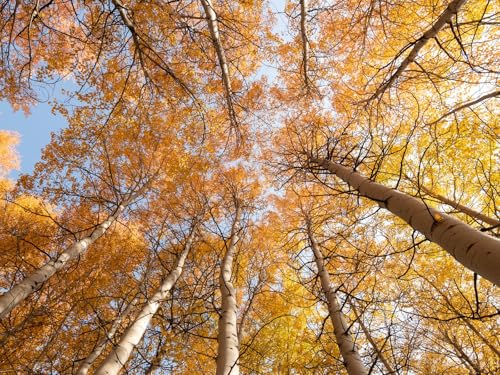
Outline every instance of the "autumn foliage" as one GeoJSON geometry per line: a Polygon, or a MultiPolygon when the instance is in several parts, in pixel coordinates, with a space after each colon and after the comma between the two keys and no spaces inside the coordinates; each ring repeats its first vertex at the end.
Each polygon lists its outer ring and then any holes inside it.
{"type": "Polygon", "coordinates": [[[52,136],[34,170],[13,181],[8,172],[19,167],[17,132],[0,132],[0,373],[33,374],[350,374],[498,374],[500,370],[499,314],[500,256],[500,217],[499,28],[498,3],[480,0],[429,1],[317,0],[271,1],[256,0],[92,1],[4,1],[0,6],[0,99],[28,115],[32,107],[48,99],[53,111],[66,120],[67,126],[52,136]],[[47,98],[48,93],[63,86],[62,94],[47,98]]]}

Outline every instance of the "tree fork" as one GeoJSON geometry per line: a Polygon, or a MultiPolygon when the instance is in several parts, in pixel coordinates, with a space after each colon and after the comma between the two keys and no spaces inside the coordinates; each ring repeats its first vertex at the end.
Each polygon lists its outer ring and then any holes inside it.
{"type": "Polygon", "coordinates": [[[380,206],[388,210],[408,223],[411,227],[424,235],[429,240],[439,245],[463,265],[496,285],[500,285],[500,241],[489,235],[476,230],[461,221],[427,206],[420,200],[372,181],[354,170],[328,160],[309,155],[309,161],[339,177],[362,196],[379,203],[380,206]]]}

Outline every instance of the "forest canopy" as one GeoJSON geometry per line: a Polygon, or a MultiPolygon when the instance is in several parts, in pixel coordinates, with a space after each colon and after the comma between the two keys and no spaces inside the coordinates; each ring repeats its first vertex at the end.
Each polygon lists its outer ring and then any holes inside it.
{"type": "Polygon", "coordinates": [[[19,166],[18,133],[0,130],[0,374],[352,374],[498,374],[500,370],[500,217],[499,2],[481,0],[430,1],[322,0],[267,1],[261,0],[104,0],[1,0],[0,5],[0,99],[27,114],[41,101],[49,101],[53,111],[64,118],[67,126],[53,134],[33,172],[11,181],[9,171],[19,166]],[[62,86],[64,95],[46,96],[62,86]]]}

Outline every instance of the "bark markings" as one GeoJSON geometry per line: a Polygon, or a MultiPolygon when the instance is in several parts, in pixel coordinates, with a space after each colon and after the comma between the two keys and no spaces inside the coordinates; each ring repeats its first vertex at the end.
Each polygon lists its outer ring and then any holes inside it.
{"type": "Polygon", "coordinates": [[[237,327],[237,307],[235,289],[231,281],[232,273],[232,265],[238,239],[238,234],[241,217],[241,203],[236,198],[236,210],[234,220],[232,224],[230,237],[226,252],[222,261],[219,279],[222,301],[222,310],[218,328],[218,341],[217,366],[216,375],[239,375],[239,366],[238,362],[239,354],[239,345],[237,327]]]}
{"type": "Polygon", "coordinates": [[[405,221],[413,228],[423,234],[431,241],[436,243],[449,253],[461,264],[497,285],[500,285],[500,240],[474,229],[468,225],[452,217],[427,206],[420,200],[403,193],[396,191],[370,180],[364,176],[353,170],[331,161],[310,156],[310,162],[317,165],[334,174],[360,193],[360,195],[372,200],[377,201],[380,205],[405,221]]]}
{"type": "Polygon", "coordinates": [[[306,220],[308,238],[313,251],[323,291],[327,299],[329,314],[332,322],[337,343],[339,347],[347,371],[349,375],[367,375],[368,371],[363,364],[355,343],[348,330],[349,327],[342,312],[335,292],[331,285],[328,272],[325,268],[323,256],[315,239],[312,231],[310,219],[306,220]]]}
{"type": "Polygon", "coordinates": [[[180,276],[182,272],[184,264],[193,242],[196,228],[193,228],[187,240],[184,248],[177,261],[176,267],[168,275],[155,293],[140,312],[135,320],[127,329],[116,346],[113,349],[105,360],[101,363],[100,367],[96,370],[95,375],[105,375],[118,374],[121,369],[126,363],[135,347],[138,345],[151,321],[160,306],[162,301],[165,300],[169,292],[180,276]]]}

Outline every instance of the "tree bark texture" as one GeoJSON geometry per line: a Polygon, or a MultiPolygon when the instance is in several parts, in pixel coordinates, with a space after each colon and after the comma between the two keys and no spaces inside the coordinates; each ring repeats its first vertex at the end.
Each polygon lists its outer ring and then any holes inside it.
{"type": "Polygon", "coordinates": [[[30,295],[40,289],[48,279],[61,269],[65,267],[67,263],[76,259],[84,253],[90,245],[91,245],[98,239],[105,234],[108,229],[116,220],[119,216],[126,208],[129,202],[127,201],[118,206],[115,212],[93,230],[91,234],[73,244],[63,252],[55,259],[51,260],[24,279],[0,297],[0,319],[2,319],[13,309],[23,301],[30,295]]]}
{"type": "Polygon", "coordinates": [[[349,375],[367,375],[368,371],[363,364],[355,343],[349,332],[349,327],[341,310],[335,291],[331,285],[328,272],[325,268],[322,254],[316,241],[315,241],[310,224],[308,221],[307,226],[308,235],[311,247],[313,251],[323,292],[327,300],[329,313],[333,326],[337,344],[344,360],[344,364],[349,375]]]}
{"type": "Polygon", "coordinates": [[[237,200],[235,216],[232,226],[228,247],[221,264],[221,269],[219,279],[219,285],[221,293],[221,314],[218,326],[218,342],[217,365],[216,375],[239,375],[239,370],[238,360],[239,358],[239,345],[237,327],[237,305],[235,288],[231,281],[233,259],[236,248],[236,244],[238,241],[238,234],[241,217],[241,209],[240,204],[237,200]]]}
{"type": "Polygon", "coordinates": [[[151,298],[147,302],[134,321],[126,330],[120,340],[94,374],[99,375],[105,375],[118,374],[121,369],[125,365],[134,349],[138,345],[151,321],[161,304],[167,297],[169,292],[181,275],[186,258],[192,246],[195,234],[195,228],[193,228],[187,240],[184,248],[177,260],[176,267],[171,271],[151,298]]]}
{"type": "Polygon", "coordinates": [[[419,199],[397,191],[372,181],[359,173],[341,165],[328,160],[311,157],[310,161],[335,175],[345,182],[362,196],[377,202],[382,207],[388,210],[405,221],[414,229],[425,235],[427,239],[439,245],[463,265],[496,285],[500,285],[500,240],[481,232],[454,218],[429,207],[419,199]]]}

